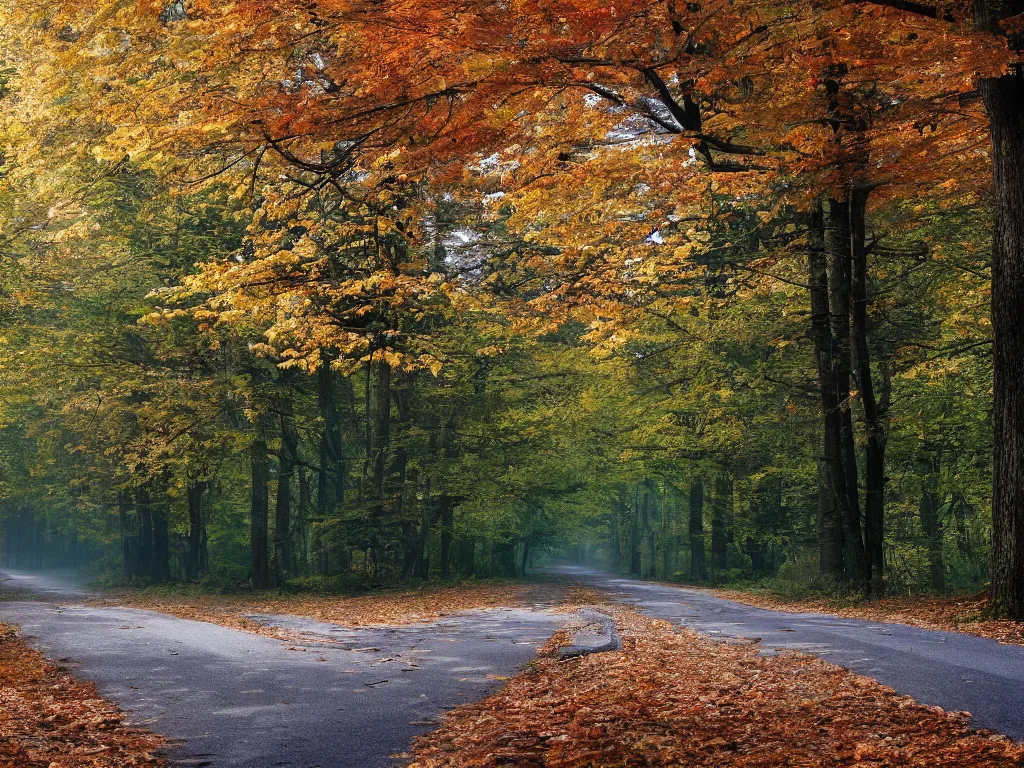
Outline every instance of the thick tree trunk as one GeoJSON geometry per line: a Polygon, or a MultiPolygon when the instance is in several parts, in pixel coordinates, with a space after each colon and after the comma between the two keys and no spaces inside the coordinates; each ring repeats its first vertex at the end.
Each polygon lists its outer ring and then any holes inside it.
{"type": "Polygon", "coordinates": [[[269,477],[269,461],[267,455],[266,416],[257,416],[254,438],[250,450],[251,480],[250,534],[251,552],[251,575],[253,589],[267,589],[270,585],[270,575],[268,545],[269,501],[268,481],[269,477]]]}
{"type": "Polygon", "coordinates": [[[691,560],[690,574],[692,579],[702,581],[708,578],[706,563],[703,518],[704,490],[702,478],[698,475],[691,484],[689,499],[689,519],[688,529],[690,542],[691,560]]]}
{"type": "Polygon", "coordinates": [[[274,549],[274,579],[276,584],[281,585],[294,573],[294,561],[292,539],[291,512],[291,484],[298,458],[298,449],[299,437],[289,402],[280,416],[281,443],[275,512],[274,549]]]}
{"type": "Polygon", "coordinates": [[[715,491],[712,501],[711,540],[711,553],[712,567],[717,570],[722,570],[727,567],[728,537],[728,522],[731,516],[733,501],[733,481],[731,475],[720,471],[716,476],[715,485],[715,491]]]}
{"type": "Polygon", "coordinates": [[[531,544],[530,538],[528,536],[523,542],[519,572],[520,577],[525,578],[527,574],[531,544]]]}
{"type": "Polygon", "coordinates": [[[841,428],[839,401],[832,369],[833,342],[829,316],[829,293],[823,211],[819,200],[811,211],[808,236],[808,270],[810,290],[811,322],[810,334],[815,346],[815,354],[823,424],[822,440],[823,454],[820,464],[819,480],[824,486],[824,501],[819,494],[819,568],[821,573],[840,580],[844,578],[843,542],[840,501],[846,502],[846,478],[841,458],[841,428]]]}
{"type": "Polygon", "coordinates": [[[867,336],[867,279],[866,208],[868,194],[866,190],[855,188],[851,194],[850,211],[850,231],[852,262],[852,324],[860,393],[864,414],[864,425],[866,434],[865,469],[864,542],[867,585],[874,594],[881,594],[884,590],[884,571],[883,548],[885,486],[885,458],[886,436],[883,426],[885,402],[876,399],[867,336]]]}
{"type": "Polygon", "coordinates": [[[844,477],[835,477],[836,482],[845,481],[845,485],[836,485],[837,503],[843,535],[844,557],[847,579],[865,589],[868,585],[859,509],[856,456],[850,401],[851,353],[850,324],[851,252],[848,223],[850,206],[848,202],[829,200],[829,246],[827,252],[830,325],[832,340],[832,374],[839,425],[839,462],[844,477]]]}
{"type": "MultiPolygon", "coordinates": [[[[1018,64],[1016,71],[1001,77],[981,79],[978,85],[990,118],[994,218],[992,266],[992,322],[994,334],[994,441],[990,596],[993,609],[1012,618],[1024,620],[1024,299],[1024,125],[1024,73],[1018,64]]],[[[1024,0],[974,0],[975,24],[983,30],[999,33],[1001,21],[1024,12],[1024,0]]],[[[1020,49],[1023,37],[1018,33],[1010,40],[1011,48],[1020,49]]]]}

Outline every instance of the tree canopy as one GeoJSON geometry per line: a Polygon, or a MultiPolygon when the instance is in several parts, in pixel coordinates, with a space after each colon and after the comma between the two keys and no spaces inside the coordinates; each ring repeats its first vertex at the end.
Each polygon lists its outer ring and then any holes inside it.
{"type": "Polygon", "coordinates": [[[13,0],[0,13],[0,311],[2,315],[0,514],[8,563],[89,562],[126,581],[211,580],[235,586],[524,574],[544,554],[585,559],[638,575],[720,581],[750,577],[859,590],[977,588],[989,581],[997,610],[1024,615],[1024,420],[1021,211],[1024,203],[1024,110],[1020,3],[666,0],[515,2],[92,0],[69,5],[13,0]]]}

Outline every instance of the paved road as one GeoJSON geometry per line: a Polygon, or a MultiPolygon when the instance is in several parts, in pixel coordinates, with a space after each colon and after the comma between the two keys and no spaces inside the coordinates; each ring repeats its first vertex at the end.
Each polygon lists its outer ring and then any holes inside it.
{"type": "Polygon", "coordinates": [[[762,654],[789,648],[818,655],[829,661],[875,679],[926,704],[972,713],[972,725],[998,731],[1017,740],[1024,740],[1024,647],[1001,644],[995,641],[960,633],[933,631],[902,625],[841,618],[817,613],[783,613],[743,605],[696,590],[642,582],[579,568],[564,567],[550,570],[613,594],[617,600],[635,604],[646,614],[716,637],[760,638],[762,654]]]}
{"type": "Polygon", "coordinates": [[[443,711],[463,702],[482,698],[501,684],[497,677],[514,674],[566,617],[541,608],[534,610],[502,609],[473,612],[414,627],[352,630],[294,617],[263,617],[264,622],[306,632],[307,640],[295,644],[144,610],[59,605],[51,601],[54,595],[82,596],[81,588],[64,581],[9,573],[20,588],[42,590],[51,602],[16,601],[0,602],[0,619],[21,625],[28,639],[52,659],[69,659],[80,675],[96,682],[101,694],[123,706],[136,722],[181,742],[170,753],[172,765],[263,768],[274,766],[313,768],[392,766],[399,762],[389,757],[407,751],[414,736],[429,731],[443,711]]]}

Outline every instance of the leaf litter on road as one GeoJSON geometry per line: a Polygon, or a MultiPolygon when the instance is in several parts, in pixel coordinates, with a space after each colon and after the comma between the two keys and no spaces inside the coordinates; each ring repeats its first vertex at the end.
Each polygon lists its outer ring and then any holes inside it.
{"type": "Polygon", "coordinates": [[[122,768],[163,765],[162,761],[153,754],[165,742],[162,738],[142,729],[127,725],[125,714],[117,707],[99,696],[94,685],[77,679],[64,668],[45,659],[41,653],[30,648],[11,626],[0,624],[0,768],[122,768]]]}
{"type": "Polygon", "coordinates": [[[761,656],[756,645],[720,643],[626,609],[615,612],[624,650],[563,661],[551,655],[556,645],[568,642],[568,632],[560,633],[528,671],[512,679],[501,691],[477,703],[460,706],[446,715],[440,728],[416,742],[414,768],[489,768],[493,766],[544,766],[548,768],[671,766],[705,766],[709,768],[848,767],[989,768],[1024,765],[1024,748],[996,734],[970,729],[967,713],[950,713],[920,704],[872,680],[806,655],[761,656]]]}

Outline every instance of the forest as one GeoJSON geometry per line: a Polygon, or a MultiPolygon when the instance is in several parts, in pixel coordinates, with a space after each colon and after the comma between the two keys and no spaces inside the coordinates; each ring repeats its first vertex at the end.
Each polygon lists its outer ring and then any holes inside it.
{"type": "Polygon", "coordinates": [[[1024,619],[1024,2],[1016,0],[850,2],[846,0],[285,0],[84,0],[72,3],[9,0],[0,12],[0,561],[11,568],[88,568],[111,584],[197,583],[215,589],[345,589],[374,584],[525,576],[540,563],[567,560],[644,578],[718,585],[760,581],[794,593],[843,591],[873,595],[988,591],[995,612],[1024,619]]]}

